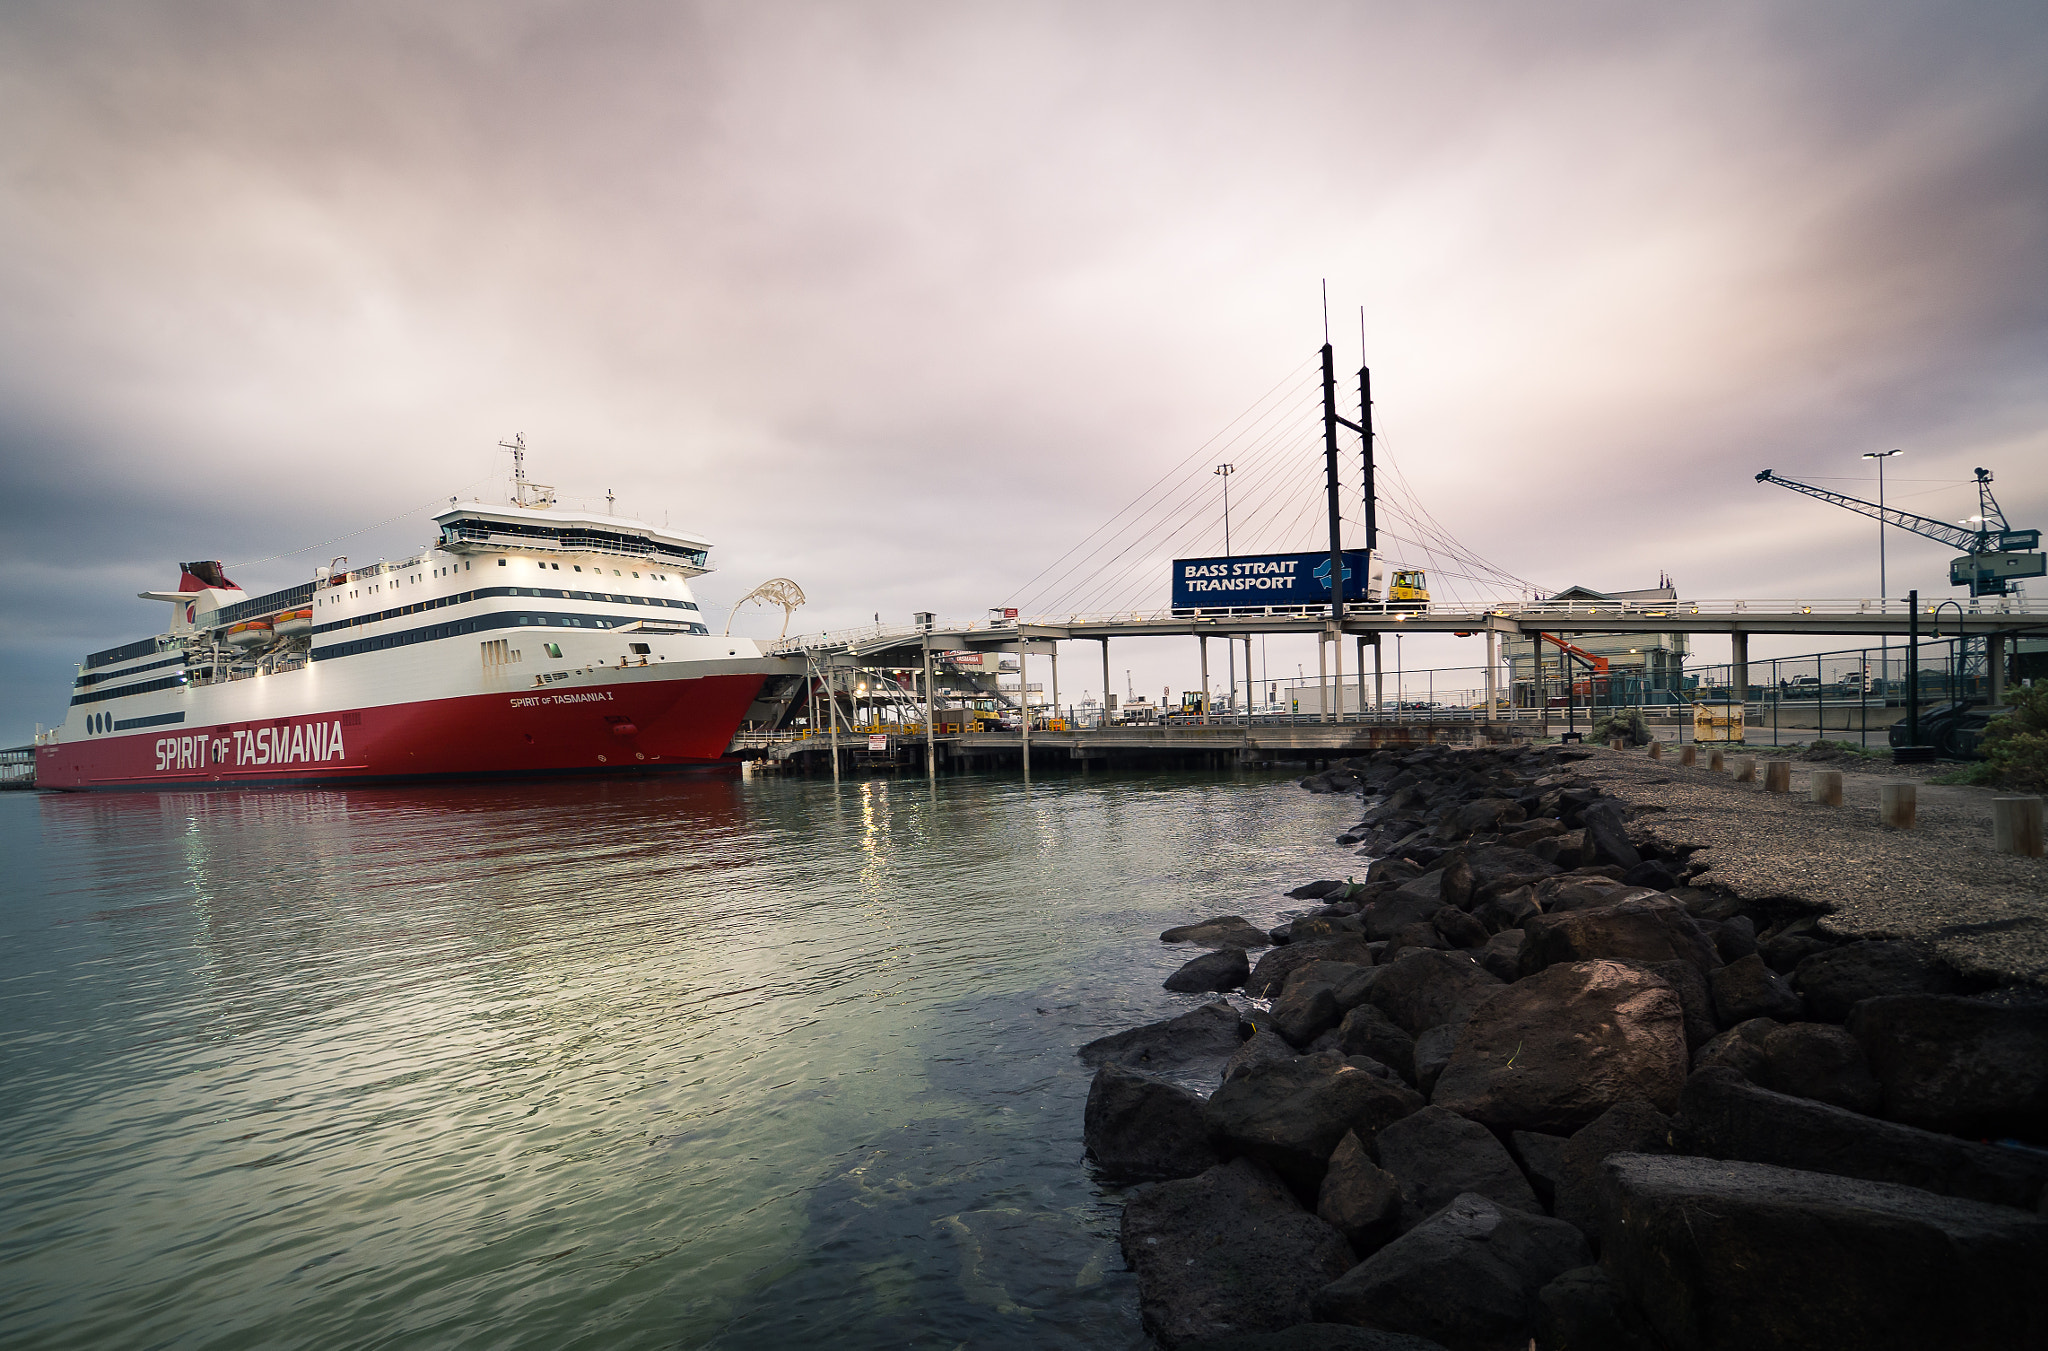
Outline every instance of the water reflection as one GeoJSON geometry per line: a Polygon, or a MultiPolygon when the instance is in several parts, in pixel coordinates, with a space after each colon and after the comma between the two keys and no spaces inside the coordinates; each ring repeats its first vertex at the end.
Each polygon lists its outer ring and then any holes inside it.
{"type": "Polygon", "coordinates": [[[785,1346],[796,1328],[849,1345],[1118,1346],[1139,1340],[1110,1216],[1079,1163],[1083,1075],[1071,1047],[1111,1026],[1175,1011],[1157,982],[1179,959],[1155,935],[1198,912],[1271,915],[1346,807],[1271,783],[1184,778],[1020,785],[1003,779],[793,781],[750,777],[279,793],[0,799],[0,1122],[10,1134],[0,1200],[14,1224],[0,1255],[0,1342],[71,1348],[145,1339],[167,1346],[785,1346]]]}

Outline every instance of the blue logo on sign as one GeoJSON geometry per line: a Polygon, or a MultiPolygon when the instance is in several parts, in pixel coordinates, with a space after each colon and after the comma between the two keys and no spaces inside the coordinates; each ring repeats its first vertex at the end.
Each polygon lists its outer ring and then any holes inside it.
{"type": "MultiPolygon", "coordinates": [[[[1323,585],[1324,589],[1328,589],[1331,570],[1331,563],[1326,557],[1311,573],[1315,580],[1323,585]]],[[[1353,569],[1347,565],[1343,571],[1343,580],[1347,587],[1353,575],[1353,569]]]]}

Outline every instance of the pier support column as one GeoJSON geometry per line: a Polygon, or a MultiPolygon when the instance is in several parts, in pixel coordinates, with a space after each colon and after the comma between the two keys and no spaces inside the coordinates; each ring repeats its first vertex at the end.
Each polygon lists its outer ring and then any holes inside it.
{"type": "Polygon", "coordinates": [[[924,688],[924,710],[927,779],[935,779],[935,709],[930,634],[933,616],[925,614],[919,616],[920,624],[924,631],[921,638],[924,688]]]}
{"type": "Polygon", "coordinates": [[[1490,627],[1485,631],[1486,664],[1484,685],[1485,721],[1491,721],[1496,717],[1497,677],[1497,655],[1498,633],[1490,627]]]}
{"type": "Polygon", "coordinates": [[[1341,723],[1344,717],[1342,708],[1343,694],[1343,667],[1342,662],[1343,650],[1341,629],[1335,629],[1331,635],[1331,645],[1334,657],[1333,676],[1331,684],[1331,692],[1334,697],[1335,722],[1341,723]]]}
{"type": "Polygon", "coordinates": [[[2001,633],[1993,633],[1986,636],[1987,706],[1998,707],[2003,705],[2005,693],[2006,636],[2001,633]]]}
{"type": "Polygon", "coordinates": [[[1731,633],[1731,683],[1735,690],[1735,701],[1747,703],[1749,682],[1748,661],[1748,633],[1739,631],[1731,633]]]}
{"type": "Polygon", "coordinates": [[[1030,770],[1030,717],[1028,695],[1028,680],[1026,651],[1027,647],[1020,624],[1017,646],[1019,681],[1021,763],[1024,780],[1028,785],[1030,770]]]}
{"type": "Polygon", "coordinates": [[[1210,721],[1209,677],[1207,651],[1207,635],[1200,635],[1198,639],[1200,658],[1200,705],[1201,723],[1206,726],[1210,721]]]}
{"type": "Polygon", "coordinates": [[[1331,716],[1328,693],[1327,633],[1318,631],[1318,681],[1320,712],[1319,721],[1328,722],[1331,716]]]}
{"type": "Polygon", "coordinates": [[[1384,690],[1382,660],[1382,649],[1379,635],[1375,635],[1373,647],[1374,680],[1373,689],[1373,715],[1376,721],[1381,715],[1384,705],[1384,690]]]}
{"type": "Polygon", "coordinates": [[[1101,726],[1108,727],[1110,720],[1110,713],[1114,703],[1110,692],[1111,688],[1110,681],[1109,639],[1105,637],[1100,640],[1102,648],[1102,664],[1104,688],[1102,702],[1101,726]]]}
{"type": "Polygon", "coordinates": [[[1052,644],[1051,661],[1051,717],[1056,718],[1061,718],[1059,692],[1059,683],[1057,659],[1057,645],[1056,641],[1052,644]]]}
{"type": "Polygon", "coordinates": [[[1365,670],[1366,650],[1369,641],[1377,646],[1377,634],[1369,636],[1363,635],[1358,636],[1357,659],[1357,675],[1356,680],[1360,715],[1363,721],[1368,709],[1366,674],[1365,670]]]}

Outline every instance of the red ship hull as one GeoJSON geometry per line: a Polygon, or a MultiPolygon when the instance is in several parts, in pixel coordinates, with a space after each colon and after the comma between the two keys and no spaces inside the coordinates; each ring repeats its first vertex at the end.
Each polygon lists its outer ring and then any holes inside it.
{"type": "Polygon", "coordinates": [[[757,673],[616,684],[596,689],[496,693],[251,721],[175,727],[38,747],[35,778],[38,788],[74,791],[316,785],[442,778],[661,772],[730,764],[722,756],[764,679],[757,673]]]}

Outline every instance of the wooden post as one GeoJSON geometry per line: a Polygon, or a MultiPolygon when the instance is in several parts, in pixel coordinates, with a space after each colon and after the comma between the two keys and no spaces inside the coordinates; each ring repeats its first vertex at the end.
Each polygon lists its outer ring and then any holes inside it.
{"type": "Polygon", "coordinates": [[[1735,777],[1737,782],[1755,782],[1757,777],[1756,770],[1757,763],[1755,757],[1737,757],[1735,764],[1735,777]]]}
{"type": "Polygon", "coordinates": [[[1622,751],[1625,747],[1625,742],[1623,738],[1616,737],[1610,739],[1610,749],[1617,752],[1622,751]]]}
{"type": "Polygon", "coordinates": [[[1709,750],[1709,760],[1708,767],[1710,771],[1718,773],[1725,772],[1725,758],[1724,751],[1718,747],[1709,750]]]}
{"type": "Polygon", "coordinates": [[[1680,746],[1679,753],[1679,763],[1686,767],[1694,767],[1697,763],[1697,746],[1690,744],[1680,746]]]}
{"type": "MultiPolygon", "coordinates": [[[[1766,792],[1779,793],[1789,792],[1791,780],[1791,763],[1786,760],[1773,760],[1766,764],[1765,785],[1766,792]]],[[[1753,762],[1750,776],[1754,776],[1753,762]]]]}
{"type": "Polygon", "coordinates": [[[1912,783],[1883,784],[1880,788],[1880,809],[1881,821],[1884,826],[1895,829],[1914,829],[1917,812],[1917,785],[1912,783]]]}
{"type": "Polygon", "coordinates": [[[1995,847],[1999,852],[2031,857],[2042,857],[2044,853],[2044,799],[2037,797],[2001,797],[1993,799],[1993,818],[1995,847]]]}
{"type": "MultiPolygon", "coordinates": [[[[1836,770],[1814,770],[1810,775],[1810,800],[1824,805],[1838,807],[1843,805],[1843,773],[1836,770]]],[[[1786,771],[1789,778],[1789,764],[1786,771]]]]}
{"type": "Polygon", "coordinates": [[[1648,751],[1649,759],[1662,761],[1664,754],[1662,742],[1653,738],[1649,744],[1648,751]]]}

